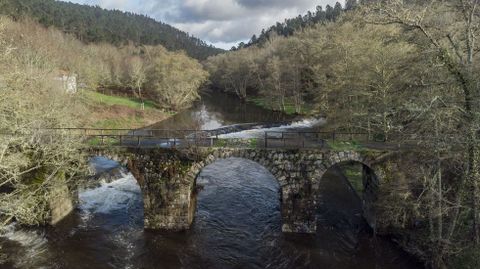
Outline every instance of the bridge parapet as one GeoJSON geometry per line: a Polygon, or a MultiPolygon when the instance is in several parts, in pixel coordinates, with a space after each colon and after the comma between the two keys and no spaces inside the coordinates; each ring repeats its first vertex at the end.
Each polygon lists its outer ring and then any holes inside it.
{"type": "Polygon", "coordinates": [[[153,148],[189,148],[193,147],[242,148],[252,148],[297,149],[301,148],[308,149],[321,149],[335,147],[339,144],[350,143],[355,147],[392,150],[407,146],[412,145],[413,137],[408,136],[397,139],[403,143],[392,143],[377,139],[368,133],[340,132],[276,131],[268,131],[259,133],[255,136],[244,138],[237,138],[229,136],[225,137],[223,129],[217,130],[172,130],[150,129],[141,130],[119,129],[98,129],[76,128],[60,128],[58,129],[45,129],[45,135],[53,134],[72,135],[84,140],[88,146],[94,147],[153,148]]]}

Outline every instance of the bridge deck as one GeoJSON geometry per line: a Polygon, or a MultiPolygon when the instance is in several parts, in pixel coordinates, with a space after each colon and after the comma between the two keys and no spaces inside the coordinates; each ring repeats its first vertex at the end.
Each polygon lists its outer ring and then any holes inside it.
{"type": "Polygon", "coordinates": [[[417,146],[419,142],[415,142],[410,136],[410,140],[403,140],[403,143],[388,143],[384,141],[373,139],[371,135],[367,133],[325,132],[280,132],[268,131],[257,137],[245,138],[226,138],[222,137],[223,133],[216,130],[176,130],[142,129],[138,130],[128,129],[99,129],[77,128],[58,128],[56,129],[46,129],[46,135],[62,135],[77,136],[81,139],[84,139],[89,145],[97,147],[126,147],[131,148],[135,147],[146,148],[176,148],[201,147],[257,148],[288,149],[305,149],[352,148],[356,149],[365,148],[383,150],[395,150],[407,147],[417,146]]]}

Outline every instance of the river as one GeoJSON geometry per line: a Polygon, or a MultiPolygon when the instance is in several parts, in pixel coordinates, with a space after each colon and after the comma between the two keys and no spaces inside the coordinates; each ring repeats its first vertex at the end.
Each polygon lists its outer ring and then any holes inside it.
{"type": "MultiPolygon", "coordinates": [[[[113,268],[151,269],[160,268],[313,268],[363,269],[378,268],[384,269],[418,268],[422,266],[387,239],[373,236],[361,215],[361,202],[339,168],[329,170],[322,180],[318,214],[318,233],[314,235],[294,235],[281,233],[281,226],[279,186],[276,180],[265,168],[248,160],[233,158],[215,162],[204,169],[196,182],[203,188],[199,193],[195,220],[190,231],[180,233],[151,232],[143,230],[143,207],[140,189],[133,176],[126,171],[121,171],[117,180],[92,188],[85,188],[79,192],[79,206],[66,220],[56,227],[32,229],[20,228],[13,224],[0,234],[0,251],[8,260],[1,268],[63,268],[67,269],[86,268],[96,269],[113,268]]],[[[152,127],[154,128],[197,129],[212,129],[236,123],[265,122],[293,120],[291,124],[275,128],[280,129],[302,129],[319,128],[320,120],[298,120],[246,104],[241,105],[232,97],[221,95],[205,97],[192,108],[152,127]]],[[[99,171],[108,170],[117,166],[114,162],[97,157],[91,164],[99,171]]],[[[252,135],[251,132],[241,132],[239,136],[252,135]]]]}

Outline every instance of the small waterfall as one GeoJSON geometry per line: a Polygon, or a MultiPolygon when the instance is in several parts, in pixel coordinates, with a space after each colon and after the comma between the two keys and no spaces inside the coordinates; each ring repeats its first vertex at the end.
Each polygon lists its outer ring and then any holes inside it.
{"type": "Polygon", "coordinates": [[[89,214],[102,213],[106,214],[114,211],[123,209],[128,210],[133,202],[141,196],[141,191],[135,178],[129,173],[124,175],[119,179],[107,184],[105,181],[101,182],[99,187],[90,189],[84,189],[79,192],[79,197],[80,203],[79,207],[84,213],[89,214]]]}
{"type": "Polygon", "coordinates": [[[231,133],[220,135],[219,138],[227,139],[228,138],[240,139],[259,138],[263,137],[265,132],[278,132],[299,131],[309,129],[318,126],[320,126],[326,123],[326,120],[322,118],[318,119],[313,118],[309,119],[305,119],[288,124],[276,127],[268,128],[262,128],[246,130],[238,132],[231,133]]]}

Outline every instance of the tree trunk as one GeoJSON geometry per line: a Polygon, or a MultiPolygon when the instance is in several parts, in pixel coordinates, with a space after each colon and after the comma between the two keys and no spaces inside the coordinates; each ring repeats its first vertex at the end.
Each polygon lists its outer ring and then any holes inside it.
{"type": "Polygon", "coordinates": [[[477,246],[480,245],[480,183],[480,175],[479,168],[480,170],[479,160],[480,156],[478,147],[476,144],[476,130],[471,130],[469,146],[468,153],[469,165],[469,169],[468,171],[469,175],[469,179],[471,186],[472,192],[471,197],[472,201],[473,227],[473,231],[474,241],[477,246]]]}

